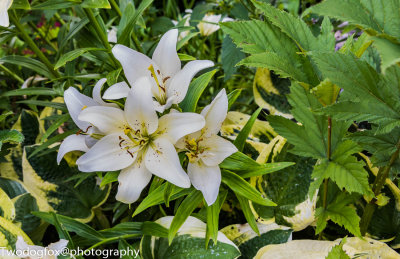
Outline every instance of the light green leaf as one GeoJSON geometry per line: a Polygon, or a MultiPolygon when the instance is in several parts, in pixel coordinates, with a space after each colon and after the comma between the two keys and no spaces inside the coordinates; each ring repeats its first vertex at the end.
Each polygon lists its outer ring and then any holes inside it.
{"type": "Polygon", "coordinates": [[[220,202],[221,196],[218,196],[217,200],[213,204],[209,206],[205,203],[206,205],[207,215],[207,219],[206,240],[206,246],[208,246],[208,243],[210,239],[212,239],[215,245],[217,243],[218,233],[218,227],[220,208],[220,202]]]}
{"type": "Polygon", "coordinates": [[[108,0],[84,0],[81,5],[84,8],[100,8],[111,9],[111,6],[108,0]]]}
{"type": "Polygon", "coordinates": [[[249,200],[239,194],[236,194],[236,196],[238,200],[242,211],[249,225],[257,235],[260,235],[260,232],[257,225],[255,217],[251,209],[250,205],[249,200]]]}
{"type": "Polygon", "coordinates": [[[79,57],[85,53],[89,51],[101,50],[105,50],[104,49],[98,48],[83,48],[79,49],[76,49],[69,52],[61,56],[60,58],[55,65],[55,69],[57,69],[65,65],[66,63],[71,61],[79,57]]]}
{"type": "Polygon", "coordinates": [[[323,106],[333,105],[336,101],[340,91],[340,88],[331,82],[327,79],[323,81],[319,84],[319,85],[312,89],[313,94],[316,96],[323,106]]]}
{"type": "MultiPolygon", "coordinates": [[[[20,143],[24,141],[24,136],[19,131],[15,130],[0,130],[0,143],[3,143],[9,142],[16,143],[20,143]]],[[[1,144],[0,144],[0,148],[1,148],[1,144]]]]}
{"type": "Polygon", "coordinates": [[[120,172],[118,171],[114,171],[110,172],[107,172],[101,180],[100,188],[101,187],[103,187],[110,183],[112,183],[118,181],[118,177],[120,172]]]}
{"type": "Polygon", "coordinates": [[[331,250],[326,258],[327,259],[351,259],[343,249],[343,246],[346,242],[346,238],[347,237],[343,238],[339,245],[334,246],[331,250]]]}
{"type": "Polygon", "coordinates": [[[27,57],[14,55],[16,56],[7,56],[0,58],[0,62],[12,64],[19,66],[25,67],[34,71],[48,78],[54,78],[54,77],[43,63],[37,60],[27,57]]]}
{"type": "Polygon", "coordinates": [[[2,96],[13,96],[32,95],[48,95],[53,96],[51,95],[56,95],[56,93],[53,89],[49,88],[41,87],[28,87],[30,88],[26,88],[11,90],[3,93],[2,96]]]}
{"type": "Polygon", "coordinates": [[[71,118],[69,114],[64,114],[60,116],[51,124],[51,125],[42,136],[41,140],[40,141],[41,143],[45,142],[46,139],[55,131],[65,122],[69,120],[71,118]]]}
{"type": "Polygon", "coordinates": [[[228,94],[228,110],[230,110],[230,109],[240,95],[242,91],[242,89],[236,89],[234,90],[228,94]]]}
{"type": "Polygon", "coordinates": [[[234,145],[237,147],[240,152],[242,152],[246,141],[255,122],[258,116],[262,109],[260,106],[252,115],[240,132],[234,141],[234,145]]]}
{"type": "Polygon", "coordinates": [[[13,0],[10,9],[23,9],[28,10],[30,9],[30,5],[28,0],[13,0]]]}
{"type": "Polygon", "coordinates": [[[373,44],[377,49],[379,53],[381,60],[381,68],[383,73],[385,73],[386,69],[392,65],[396,65],[395,64],[400,62],[400,44],[396,44],[387,39],[376,37],[372,37],[373,41],[373,44]]]}
{"type": "Polygon", "coordinates": [[[51,10],[60,9],[69,8],[82,2],[80,1],[82,0],[48,0],[48,1],[36,4],[30,8],[34,9],[32,10],[51,10]]]}

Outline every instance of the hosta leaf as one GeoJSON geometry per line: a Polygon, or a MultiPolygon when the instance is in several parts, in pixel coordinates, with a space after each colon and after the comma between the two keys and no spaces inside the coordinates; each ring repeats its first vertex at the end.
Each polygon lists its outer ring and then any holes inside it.
{"type": "Polygon", "coordinates": [[[17,240],[17,239],[20,235],[24,240],[26,242],[30,245],[34,245],[33,244],[29,237],[16,225],[11,221],[4,218],[0,216],[0,247],[12,250],[16,249],[15,244],[17,240]]]}
{"type": "Polygon", "coordinates": [[[254,124],[258,116],[262,109],[260,106],[252,115],[240,132],[233,143],[238,149],[240,152],[243,151],[246,139],[247,139],[254,124]]]}
{"type": "Polygon", "coordinates": [[[10,198],[4,190],[0,188],[0,216],[8,220],[13,220],[15,217],[15,209],[14,204],[10,198]]]}

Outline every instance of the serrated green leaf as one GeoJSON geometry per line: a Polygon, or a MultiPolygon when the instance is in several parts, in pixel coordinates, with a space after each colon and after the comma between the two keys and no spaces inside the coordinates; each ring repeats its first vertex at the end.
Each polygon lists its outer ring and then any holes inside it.
{"type": "Polygon", "coordinates": [[[330,251],[326,259],[352,259],[346,253],[343,249],[343,246],[346,242],[346,238],[347,237],[343,238],[339,245],[334,246],[330,251]]]}
{"type": "Polygon", "coordinates": [[[324,106],[333,105],[336,101],[340,91],[340,88],[328,80],[324,80],[324,81],[319,84],[319,85],[312,89],[312,91],[321,103],[324,106]]]}
{"type": "Polygon", "coordinates": [[[231,78],[233,74],[235,74],[237,69],[235,66],[238,62],[245,58],[245,54],[238,48],[235,45],[232,40],[229,36],[225,36],[225,37],[222,43],[222,52],[221,57],[222,67],[224,71],[225,75],[224,76],[224,81],[226,81],[231,78]]]}
{"type": "Polygon", "coordinates": [[[184,112],[194,112],[196,111],[197,103],[200,98],[200,97],[214,75],[217,71],[216,69],[211,71],[210,71],[200,76],[191,82],[189,86],[188,91],[186,95],[184,100],[180,103],[180,106],[184,112]]]}
{"type": "Polygon", "coordinates": [[[399,62],[400,62],[400,44],[396,44],[387,39],[376,37],[372,37],[373,41],[373,45],[378,49],[379,55],[381,59],[381,68],[383,73],[385,73],[386,69],[392,65],[394,65],[399,62]]]}

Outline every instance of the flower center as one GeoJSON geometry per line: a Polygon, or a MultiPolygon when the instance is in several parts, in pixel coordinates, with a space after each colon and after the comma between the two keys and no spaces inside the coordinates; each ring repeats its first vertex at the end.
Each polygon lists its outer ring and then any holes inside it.
{"type": "Polygon", "coordinates": [[[148,69],[151,73],[151,77],[155,80],[155,82],[158,88],[158,95],[155,96],[156,100],[161,104],[165,104],[167,99],[166,96],[166,86],[165,82],[171,77],[166,77],[164,78],[161,74],[160,70],[155,71],[155,70],[152,64],[148,67],[148,69]],[[162,81],[160,83],[159,78],[160,77],[162,81]]]}
{"type": "Polygon", "coordinates": [[[197,139],[197,140],[193,138],[194,139],[188,140],[190,139],[185,139],[185,149],[187,150],[186,154],[189,159],[189,162],[194,163],[192,162],[196,162],[199,158],[199,154],[200,156],[205,150],[205,148],[202,148],[199,143],[204,139],[201,138],[197,139]]]}
{"type": "MultiPolygon", "coordinates": [[[[128,126],[125,126],[124,130],[124,133],[128,138],[121,136],[119,136],[119,140],[120,140],[119,144],[120,148],[126,150],[126,152],[132,156],[133,159],[135,153],[139,153],[147,148],[147,146],[152,143],[151,142],[153,138],[152,136],[148,135],[146,130],[139,130],[133,131],[133,129],[128,126]]],[[[137,158],[140,159],[140,157],[137,158]]]]}

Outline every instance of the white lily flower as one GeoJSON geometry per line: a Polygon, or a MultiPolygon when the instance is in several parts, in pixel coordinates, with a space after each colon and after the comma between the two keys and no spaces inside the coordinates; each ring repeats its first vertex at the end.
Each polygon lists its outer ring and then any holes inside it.
{"type": "Polygon", "coordinates": [[[88,122],[107,135],[101,139],[85,154],[79,158],[76,162],[80,170],[85,172],[122,170],[118,178],[120,184],[116,199],[122,202],[132,203],[138,199],[141,192],[150,181],[152,174],[156,175],[182,188],[190,188],[190,179],[182,168],[174,145],[176,141],[186,135],[197,131],[204,127],[205,122],[203,116],[193,113],[170,113],[158,118],[156,111],[152,102],[151,83],[149,77],[143,77],[137,81],[133,89],[129,91],[124,110],[118,108],[97,106],[89,107],[82,111],[79,116],[79,120],[88,122]]]}
{"type": "Polygon", "coordinates": [[[216,31],[220,29],[220,27],[218,24],[219,22],[224,22],[233,21],[233,19],[228,17],[223,18],[222,21],[221,20],[221,14],[217,15],[211,14],[207,14],[203,17],[202,21],[199,22],[197,26],[199,30],[201,35],[205,36],[209,36],[210,35],[216,31]]]}
{"type": "Polygon", "coordinates": [[[9,26],[9,21],[8,10],[11,6],[13,2],[13,0],[0,0],[0,26],[7,27],[9,26]]]}
{"type": "Polygon", "coordinates": [[[16,250],[20,253],[28,256],[23,258],[34,259],[56,259],[58,254],[59,256],[63,250],[67,247],[68,241],[68,240],[61,239],[61,240],[55,243],[50,244],[48,247],[44,247],[33,245],[28,245],[21,236],[19,236],[16,243],[16,250]]]}
{"type": "MultiPolygon", "coordinates": [[[[152,94],[156,101],[154,103],[157,111],[162,112],[173,104],[178,104],[185,98],[190,82],[195,75],[201,70],[215,65],[212,61],[204,60],[199,60],[191,61],[181,68],[181,62],[177,54],[176,47],[178,33],[178,29],[172,29],[163,35],[153,54],[152,59],[143,54],[133,50],[125,46],[117,44],[112,50],[115,57],[122,65],[126,77],[131,87],[141,77],[146,77],[150,78],[152,94]]],[[[107,89],[103,96],[106,99],[119,99],[127,96],[130,88],[125,82],[120,82],[107,89]]]]}
{"type": "Polygon", "coordinates": [[[187,151],[187,155],[189,159],[188,172],[189,177],[194,187],[202,192],[205,199],[208,205],[212,205],[217,198],[221,181],[221,173],[219,165],[222,161],[233,153],[237,152],[237,148],[229,141],[217,135],[227,114],[228,108],[228,99],[224,88],[207,107],[206,106],[200,114],[204,117],[206,122],[205,126],[202,130],[186,136],[175,145],[179,148],[187,151]]]}
{"type": "Polygon", "coordinates": [[[112,27],[108,30],[107,31],[107,36],[108,42],[115,43],[117,42],[117,27],[113,26],[110,26],[112,27]]]}
{"type": "Polygon", "coordinates": [[[102,100],[101,95],[101,89],[107,79],[103,78],[98,81],[92,91],[93,99],[87,96],[80,93],[76,88],[72,87],[68,88],[64,93],[64,100],[69,112],[71,117],[74,122],[84,134],[77,134],[71,135],[64,139],[60,147],[58,152],[57,159],[58,165],[66,153],[73,151],[80,151],[87,152],[89,149],[97,140],[90,136],[94,134],[99,133],[97,129],[93,127],[87,122],[79,120],[78,117],[82,110],[88,107],[95,106],[100,106],[119,107],[115,104],[107,103],[102,100]]]}

